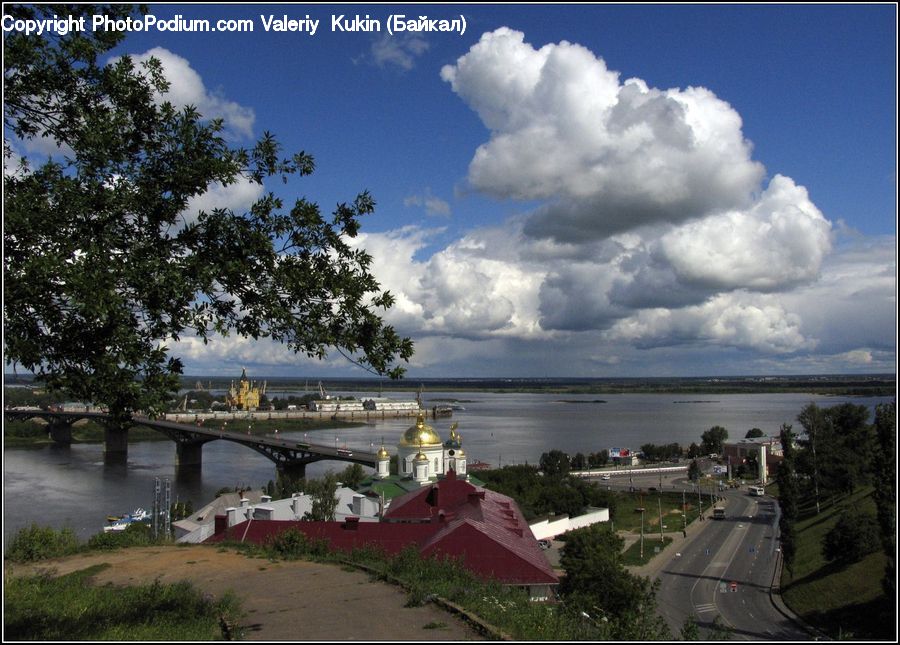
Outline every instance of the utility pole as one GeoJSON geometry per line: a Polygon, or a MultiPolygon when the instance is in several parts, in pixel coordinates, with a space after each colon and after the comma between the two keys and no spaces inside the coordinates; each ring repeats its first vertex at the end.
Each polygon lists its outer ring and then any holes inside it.
{"type": "Polygon", "coordinates": [[[686,496],[684,488],[682,491],[683,501],[682,509],[683,525],[683,535],[686,539],[686,496]]]}
{"type": "Polygon", "coordinates": [[[661,510],[661,498],[662,497],[658,496],[659,521],[660,529],[660,538],[661,544],[664,540],[663,529],[662,515],[661,510]]]}
{"type": "Polygon", "coordinates": [[[641,506],[641,523],[640,546],[640,559],[643,564],[644,542],[644,508],[645,507],[641,506]]]}
{"type": "Polygon", "coordinates": [[[697,488],[698,499],[699,515],[699,521],[703,521],[702,512],[702,499],[699,482],[698,481],[697,488]]]}

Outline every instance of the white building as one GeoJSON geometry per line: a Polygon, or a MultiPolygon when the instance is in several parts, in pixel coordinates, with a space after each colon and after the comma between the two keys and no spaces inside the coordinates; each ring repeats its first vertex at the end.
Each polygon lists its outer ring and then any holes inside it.
{"type": "MultiPolygon", "coordinates": [[[[216,515],[225,515],[229,527],[248,520],[301,520],[312,508],[312,497],[302,492],[293,494],[291,498],[273,500],[270,496],[246,490],[242,496],[236,493],[229,493],[221,496],[200,510],[185,519],[173,522],[175,532],[176,542],[198,543],[203,541],[214,533],[216,515]]],[[[368,497],[340,485],[334,494],[339,500],[335,515],[335,521],[342,521],[350,516],[356,517],[365,522],[378,522],[382,511],[380,500],[368,497]]]]}
{"type": "Polygon", "coordinates": [[[424,412],[420,411],[415,425],[405,431],[398,446],[398,473],[401,478],[410,478],[423,485],[453,469],[459,478],[466,478],[466,455],[461,446],[461,437],[456,431],[457,423],[451,427],[450,438],[444,443],[433,428],[425,423],[424,412]]]}

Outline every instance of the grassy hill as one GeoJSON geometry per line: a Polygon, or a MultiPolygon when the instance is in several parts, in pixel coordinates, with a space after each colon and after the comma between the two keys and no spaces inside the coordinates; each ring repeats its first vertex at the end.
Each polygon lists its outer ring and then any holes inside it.
{"type": "Polygon", "coordinates": [[[868,555],[858,562],[848,565],[827,562],[822,554],[822,540],[835,523],[843,510],[854,507],[865,512],[876,513],[872,487],[867,487],[838,500],[824,500],[822,512],[816,515],[813,508],[801,508],[801,518],[797,523],[798,542],[793,577],[784,570],[781,581],[783,597],[790,608],[805,620],[835,638],[860,640],[875,639],[895,640],[896,634],[896,612],[895,599],[886,599],[880,586],[887,558],[881,551],[868,555]]]}

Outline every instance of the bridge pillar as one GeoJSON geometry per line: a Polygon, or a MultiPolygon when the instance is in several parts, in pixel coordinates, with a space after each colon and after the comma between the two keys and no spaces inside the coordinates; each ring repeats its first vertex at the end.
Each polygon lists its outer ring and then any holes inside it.
{"type": "Polygon", "coordinates": [[[127,456],[128,448],[128,429],[119,427],[114,428],[106,425],[104,430],[105,440],[105,453],[127,456]]]}
{"type": "Polygon", "coordinates": [[[65,444],[72,444],[72,424],[60,421],[50,421],[47,426],[48,432],[52,440],[58,443],[65,444]]]}
{"type": "Polygon", "coordinates": [[[198,467],[202,465],[202,447],[205,441],[178,441],[176,444],[176,465],[178,468],[189,467],[198,467]]]}
{"type": "Polygon", "coordinates": [[[290,463],[288,464],[279,464],[276,469],[276,473],[277,483],[280,490],[287,491],[292,493],[300,491],[300,482],[305,479],[305,473],[306,463],[290,463]]]}

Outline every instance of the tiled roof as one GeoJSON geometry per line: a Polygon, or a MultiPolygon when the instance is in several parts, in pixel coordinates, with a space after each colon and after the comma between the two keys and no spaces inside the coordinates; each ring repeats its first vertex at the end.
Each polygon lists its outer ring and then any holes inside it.
{"type": "MultiPolygon", "coordinates": [[[[348,550],[367,544],[379,546],[392,555],[413,544],[423,556],[446,555],[461,559],[467,568],[483,578],[494,578],[503,583],[520,585],[557,584],[558,580],[515,502],[510,498],[459,479],[451,472],[445,479],[394,499],[381,523],[344,522],[285,522],[257,520],[236,525],[227,530],[230,539],[262,543],[270,536],[294,526],[312,539],[326,539],[334,549],[348,550]]],[[[221,541],[226,535],[218,533],[210,541],[221,541]]]]}

